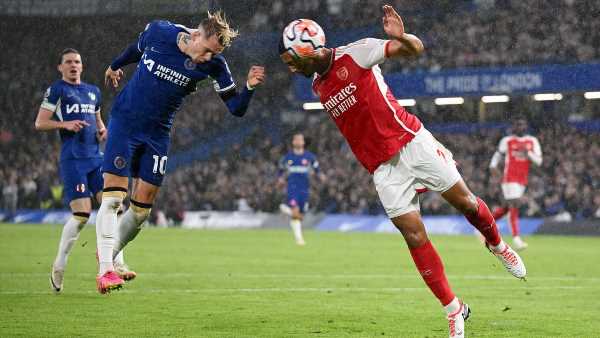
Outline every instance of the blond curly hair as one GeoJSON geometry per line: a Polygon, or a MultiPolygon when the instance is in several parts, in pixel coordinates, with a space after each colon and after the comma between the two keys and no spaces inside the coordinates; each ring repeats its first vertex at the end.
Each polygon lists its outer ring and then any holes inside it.
{"type": "Polygon", "coordinates": [[[230,27],[223,13],[220,10],[213,13],[209,11],[207,13],[207,18],[203,19],[199,26],[199,28],[201,27],[205,33],[207,38],[216,35],[219,42],[223,47],[229,47],[233,39],[239,35],[238,31],[230,27]]]}

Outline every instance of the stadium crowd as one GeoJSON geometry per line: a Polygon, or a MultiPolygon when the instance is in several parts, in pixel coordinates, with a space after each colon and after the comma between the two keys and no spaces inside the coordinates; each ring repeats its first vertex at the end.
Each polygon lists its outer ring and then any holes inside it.
{"type": "Polygon", "coordinates": [[[597,59],[600,54],[600,21],[596,19],[600,13],[600,2],[588,0],[536,0],[530,1],[508,0],[440,1],[397,0],[393,1],[331,0],[324,1],[312,0],[289,3],[282,0],[261,3],[247,27],[255,31],[270,31],[274,27],[282,27],[296,17],[313,18],[323,26],[326,32],[342,32],[354,27],[365,27],[377,24],[381,6],[388,3],[399,9],[408,31],[419,33],[428,50],[424,56],[410,63],[401,65],[404,69],[425,68],[432,70],[469,66],[488,66],[545,63],[571,63],[597,59]]]}
{"type": "MultiPolygon", "coordinates": [[[[312,203],[314,210],[329,212],[374,213],[382,212],[369,176],[358,164],[333,124],[323,116],[311,116],[301,123],[288,124],[281,122],[281,111],[295,109],[298,105],[292,101],[289,77],[278,60],[276,49],[256,52],[235,48],[225,53],[238,83],[243,83],[247,66],[258,59],[268,64],[268,82],[256,96],[247,117],[240,119],[230,116],[216,94],[205,95],[211,84],[201,84],[199,94],[189,97],[177,115],[171,148],[171,155],[204,143],[215,136],[245,125],[252,125],[253,132],[241,142],[205,161],[197,162],[170,173],[157,205],[163,205],[172,217],[177,218],[183,210],[225,210],[250,208],[258,210],[274,211],[283,199],[283,191],[276,188],[277,162],[287,147],[287,135],[293,128],[303,131],[311,142],[308,148],[318,155],[327,179],[322,183],[315,183],[312,203]],[[280,137],[273,137],[274,131],[260,122],[266,119],[278,120],[280,137]]],[[[32,127],[45,88],[59,76],[55,68],[58,54],[63,47],[74,47],[82,53],[84,64],[84,81],[99,85],[103,91],[103,114],[106,121],[115,92],[101,86],[104,68],[136,35],[151,17],[126,18],[132,24],[122,25],[123,17],[23,18],[10,17],[0,21],[0,36],[5,45],[20,47],[4,49],[0,74],[0,153],[0,184],[2,209],[63,207],[57,162],[60,145],[56,133],[38,133],[32,127]]],[[[433,9],[427,1],[392,1],[405,15],[406,26],[423,37],[428,50],[424,57],[407,63],[386,63],[383,71],[450,68],[464,66],[487,66],[544,63],[576,63],[600,59],[600,3],[596,1],[553,0],[520,2],[515,0],[438,1],[433,9]]],[[[529,215],[555,215],[567,212],[574,217],[600,217],[600,196],[596,193],[600,187],[600,167],[595,159],[600,158],[599,134],[583,134],[563,125],[538,127],[545,158],[543,166],[533,172],[525,208],[529,215]]],[[[248,5],[250,11],[233,11],[228,8],[238,1],[222,1],[223,7],[235,23],[239,23],[242,45],[245,33],[279,31],[287,22],[298,16],[315,18],[328,31],[340,33],[359,27],[379,25],[379,1],[369,2],[354,0],[303,1],[290,3],[278,0],[248,5]],[[253,13],[251,20],[243,20],[248,12],[253,13]]],[[[488,162],[501,135],[498,129],[495,133],[457,134],[437,134],[438,138],[453,151],[463,173],[474,191],[492,201],[499,201],[498,183],[489,177],[488,162]]],[[[448,213],[448,208],[436,194],[425,194],[421,201],[425,213],[448,213]]],[[[177,16],[168,19],[191,26],[199,20],[192,16],[177,16]]]]}
{"type": "MultiPolygon", "coordinates": [[[[260,128],[243,143],[235,145],[228,155],[218,154],[211,160],[198,163],[174,172],[165,182],[169,194],[162,194],[159,204],[165,206],[168,215],[176,220],[183,210],[245,210],[249,208],[266,211],[276,211],[278,204],[283,201],[285,191],[277,188],[277,163],[288,147],[284,144],[273,144],[260,128]]],[[[557,124],[540,128],[537,134],[543,149],[544,161],[541,167],[534,168],[530,176],[530,184],[522,206],[524,213],[529,216],[561,216],[569,218],[583,218],[600,217],[600,198],[596,192],[600,189],[600,166],[596,160],[600,154],[600,135],[580,132],[567,125],[557,124]]],[[[309,142],[308,149],[317,154],[322,169],[327,178],[323,183],[313,177],[311,202],[314,210],[327,212],[365,214],[382,213],[370,175],[357,162],[333,123],[324,115],[318,118],[312,117],[302,125],[301,131],[305,133],[309,142]]],[[[463,176],[473,191],[494,205],[501,203],[500,178],[491,175],[488,165],[500,139],[503,135],[501,128],[468,134],[436,134],[437,138],[451,150],[463,176]]],[[[426,193],[421,196],[421,207],[425,214],[450,214],[455,212],[437,193],[426,193]]],[[[288,130],[298,130],[290,126],[288,130]]]]}

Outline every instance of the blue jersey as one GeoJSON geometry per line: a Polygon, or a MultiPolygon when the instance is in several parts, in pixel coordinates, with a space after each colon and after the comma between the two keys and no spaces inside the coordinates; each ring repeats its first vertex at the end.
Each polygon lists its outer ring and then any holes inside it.
{"type": "Polygon", "coordinates": [[[99,113],[101,108],[101,94],[99,88],[93,85],[82,82],[79,85],[71,84],[61,79],[54,82],[46,91],[41,107],[54,113],[53,118],[62,121],[82,120],[90,124],[77,132],[73,132],[62,129],[59,130],[62,143],[60,159],[62,160],[97,158],[102,157],[97,136],[96,113],[99,113]]]}
{"type": "Polygon", "coordinates": [[[285,155],[280,162],[280,175],[287,173],[287,184],[288,196],[292,196],[303,195],[308,196],[310,186],[309,185],[309,176],[312,170],[317,174],[319,170],[319,164],[314,154],[308,151],[304,151],[301,155],[297,155],[292,151],[285,155]]]}
{"type": "Polygon", "coordinates": [[[177,37],[180,32],[190,32],[186,27],[174,24],[168,21],[154,21],[147,25],[144,31],[140,34],[137,44],[137,49],[142,55],[134,75],[116,98],[111,117],[123,120],[133,121],[143,129],[166,133],[170,131],[175,113],[180,107],[185,96],[195,91],[198,82],[209,78],[213,80],[216,92],[223,92],[236,88],[230,71],[224,58],[220,55],[215,55],[209,61],[202,63],[194,63],[189,57],[180,50],[177,44],[177,37]]]}

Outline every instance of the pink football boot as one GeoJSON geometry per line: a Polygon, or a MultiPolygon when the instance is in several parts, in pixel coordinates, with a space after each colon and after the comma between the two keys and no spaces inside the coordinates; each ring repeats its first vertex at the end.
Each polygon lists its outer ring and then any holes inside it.
{"type": "Polygon", "coordinates": [[[96,277],[98,291],[102,294],[110,293],[111,291],[121,289],[124,283],[125,283],[123,279],[120,278],[118,274],[113,271],[108,271],[101,276],[96,277]]]}

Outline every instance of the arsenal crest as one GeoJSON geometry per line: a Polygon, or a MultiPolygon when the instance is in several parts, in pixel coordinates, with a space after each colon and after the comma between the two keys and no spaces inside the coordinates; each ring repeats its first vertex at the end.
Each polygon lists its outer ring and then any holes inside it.
{"type": "Polygon", "coordinates": [[[347,79],[349,74],[347,68],[345,67],[339,68],[336,72],[337,77],[341,80],[344,81],[347,79]]]}

